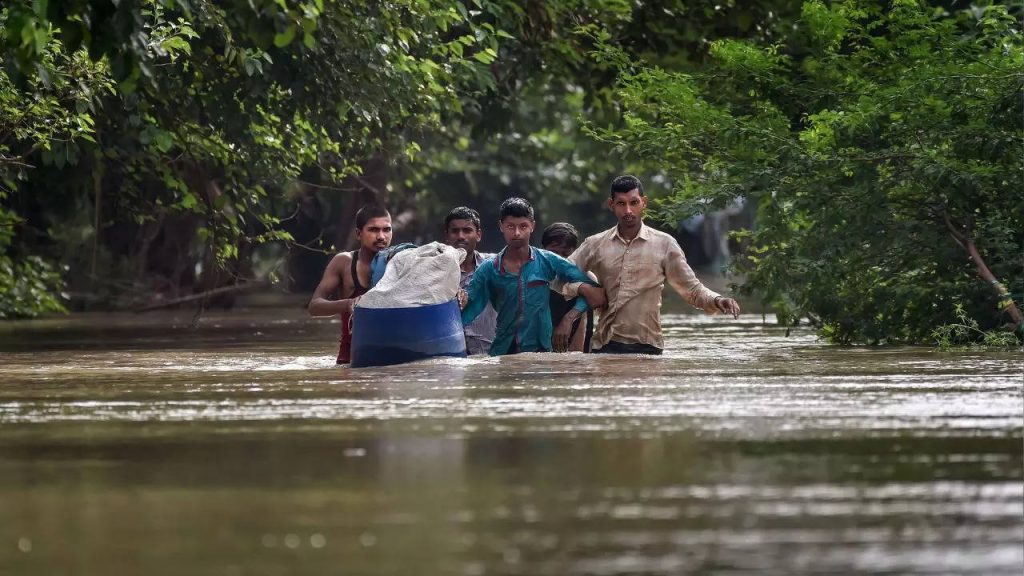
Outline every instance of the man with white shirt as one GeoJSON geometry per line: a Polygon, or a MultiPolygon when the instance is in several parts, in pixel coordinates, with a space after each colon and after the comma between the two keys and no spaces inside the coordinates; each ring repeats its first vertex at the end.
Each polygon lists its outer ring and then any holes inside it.
{"type": "MultiPolygon", "coordinates": [[[[647,202],[641,182],[633,176],[625,175],[613,180],[607,204],[619,221],[615,227],[588,237],[569,259],[585,272],[592,272],[606,291],[608,306],[601,314],[593,340],[594,352],[661,354],[664,347],[660,317],[663,287],[666,281],[690,304],[711,314],[726,313],[738,317],[741,308],[735,300],[720,295],[701,284],[689,266],[677,241],[671,236],[644,225],[642,218],[647,202]]],[[[564,295],[574,296],[577,285],[566,285],[564,295]]]]}

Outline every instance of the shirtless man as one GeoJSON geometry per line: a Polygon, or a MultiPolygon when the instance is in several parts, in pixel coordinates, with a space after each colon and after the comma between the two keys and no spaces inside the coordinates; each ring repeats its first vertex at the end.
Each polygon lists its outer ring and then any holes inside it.
{"type": "Polygon", "coordinates": [[[337,364],[349,364],[351,359],[351,335],[349,325],[353,307],[356,299],[369,290],[371,277],[370,265],[376,254],[390,245],[392,238],[391,216],[384,207],[377,205],[366,205],[357,212],[355,224],[360,248],[350,252],[342,252],[334,256],[327,266],[308,306],[308,313],[314,317],[341,316],[341,334],[337,364]],[[337,295],[340,299],[333,299],[337,295]]]}

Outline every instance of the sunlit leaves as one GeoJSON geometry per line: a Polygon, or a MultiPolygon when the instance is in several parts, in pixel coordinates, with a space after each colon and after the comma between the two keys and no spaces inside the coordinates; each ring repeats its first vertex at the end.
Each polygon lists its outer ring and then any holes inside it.
{"type": "Polygon", "coordinates": [[[737,266],[747,274],[746,292],[757,292],[789,322],[806,316],[821,326],[825,335],[839,342],[928,342],[934,326],[951,320],[958,301],[988,329],[1006,320],[998,296],[981,280],[962,247],[951,237],[946,219],[977,242],[993,272],[1019,294],[1024,291],[1024,273],[1018,251],[1024,243],[1024,181],[1019,165],[1024,136],[1019,111],[1023,43],[1019,26],[1000,4],[952,13],[922,7],[918,2],[895,2],[888,11],[881,2],[805,2],[802,19],[787,45],[726,41],[712,43],[713,64],[698,73],[683,74],[619,64],[625,127],[594,132],[675,180],[674,196],[657,204],[663,218],[676,219],[744,196],[759,203],[757,229],[743,238],[750,246],[737,266]]]}

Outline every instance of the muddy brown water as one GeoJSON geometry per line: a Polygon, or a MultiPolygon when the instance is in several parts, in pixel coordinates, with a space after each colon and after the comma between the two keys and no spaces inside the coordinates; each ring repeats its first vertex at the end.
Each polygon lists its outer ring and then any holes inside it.
{"type": "Polygon", "coordinates": [[[926,348],[842,348],[820,343],[810,331],[785,332],[754,314],[737,320],[678,314],[665,316],[668,354],[660,358],[541,354],[431,361],[387,368],[354,370],[332,366],[338,324],[306,319],[298,308],[208,314],[191,330],[191,314],[102,315],[0,324],[0,574],[206,575],[343,574],[357,575],[1020,574],[1024,571],[1024,528],[1022,352],[941,352],[926,348]]]}

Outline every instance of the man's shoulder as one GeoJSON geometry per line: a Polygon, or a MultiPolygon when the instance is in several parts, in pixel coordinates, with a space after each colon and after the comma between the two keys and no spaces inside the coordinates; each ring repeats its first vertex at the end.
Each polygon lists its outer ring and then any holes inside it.
{"type": "Polygon", "coordinates": [[[477,265],[475,273],[483,271],[486,273],[490,273],[496,270],[495,265],[497,254],[493,253],[478,253],[477,265]]]}
{"type": "Polygon", "coordinates": [[[601,242],[613,237],[614,237],[616,230],[616,225],[608,229],[600,231],[585,238],[584,243],[589,242],[591,243],[596,242],[601,242]]]}
{"type": "Polygon", "coordinates": [[[645,224],[643,231],[649,241],[650,240],[660,243],[678,244],[678,241],[672,235],[649,226],[645,224]]]}
{"type": "Polygon", "coordinates": [[[333,256],[328,266],[338,270],[347,272],[352,262],[352,252],[344,251],[345,252],[340,252],[333,256]]]}
{"type": "Polygon", "coordinates": [[[542,248],[532,247],[539,260],[543,262],[547,266],[554,270],[557,264],[568,263],[572,264],[569,260],[562,256],[551,251],[542,248]]]}

